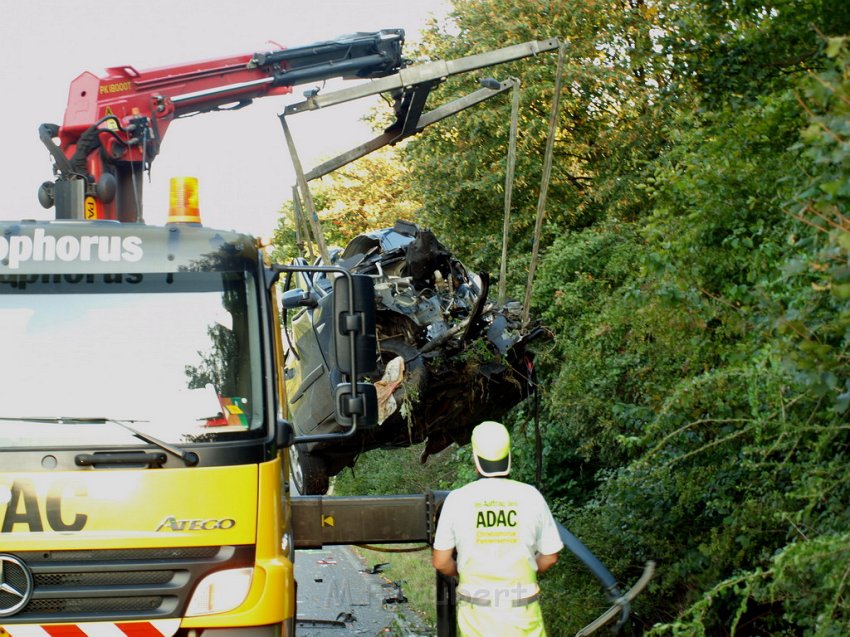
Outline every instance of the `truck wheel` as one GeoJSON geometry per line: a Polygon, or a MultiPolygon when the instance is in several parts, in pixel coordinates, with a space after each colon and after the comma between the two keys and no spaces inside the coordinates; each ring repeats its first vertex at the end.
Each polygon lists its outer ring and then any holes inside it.
{"type": "Polygon", "coordinates": [[[290,469],[293,483],[299,495],[324,495],[329,487],[329,478],[326,465],[323,459],[306,451],[299,445],[293,445],[289,447],[290,461],[290,469]]]}

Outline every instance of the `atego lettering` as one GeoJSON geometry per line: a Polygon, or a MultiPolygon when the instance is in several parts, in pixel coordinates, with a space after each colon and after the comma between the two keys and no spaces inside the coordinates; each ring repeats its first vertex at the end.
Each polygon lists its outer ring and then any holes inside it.
{"type": "Polygon", "coordinates": [[[80,236],[67,235],[55,236],[46,234],[44,228],[36,228],[32,237],[24,235],[0,236],[0,259],[11,269],[18,269],[21,263],[32,261],[39,262],[71,261],[130,262],[138,262],[143,256],[142,238],[137,236],[84,235],[80,236]]]}
{"type": "Polygon", "coordinates": [[[155,531],[191,531],[196,530],[200,531],[223,530],[227,530],[232,528],[236,525],[236,521],[230,518],[218,519],[179,519],[174,516],[168,516],[160,522],[155,531]]]}

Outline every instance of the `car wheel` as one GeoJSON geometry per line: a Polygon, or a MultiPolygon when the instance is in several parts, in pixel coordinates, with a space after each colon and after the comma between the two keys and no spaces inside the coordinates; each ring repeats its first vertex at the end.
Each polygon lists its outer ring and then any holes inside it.
{"type": "Polygon", "coordinates": [[[299,495],[324,495],[329,489],[329,478],[326,465],[323,459],[306,451],[299,445],[293,445],[289,447],[290,463],[290,470],[293,484],[299,495]]]}

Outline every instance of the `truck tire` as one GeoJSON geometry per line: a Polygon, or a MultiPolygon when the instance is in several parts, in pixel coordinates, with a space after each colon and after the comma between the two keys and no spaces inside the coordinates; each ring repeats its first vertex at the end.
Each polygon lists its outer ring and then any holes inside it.
{"type": "Polygon", "coordinates": [[[324,495],[329,490],[329,478],[326,464],[322,458],[311,453],[302,447],[304,445],[293,445],[289,447],[290,463],[290,470],[293,484],[299,495],[324,495]]]}

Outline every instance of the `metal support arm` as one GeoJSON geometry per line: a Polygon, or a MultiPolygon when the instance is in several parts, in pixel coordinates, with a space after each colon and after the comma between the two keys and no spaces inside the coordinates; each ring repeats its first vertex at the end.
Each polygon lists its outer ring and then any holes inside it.
{"type": "Polygon", "coordinates": [[[319,94],[310,96],[307,100],[286,106],[284,115],[322,108],[378,94],[396,90],[409,90],[417,85],[434,81],[441,82],[451,76],[533,56],[543,52],[558,49],[562,42],[557,38],[550,38],[546,40],[527,42],[484,53],[468,56],[454,60],[440,60],[408,67],[392,75],[356,86],[323,95],[319,94]]]}
{"type": "MultiPolygon", "coordinates": [[[[394,144],[409,136],[419,133],[428,126],[438,122],[500,94],[514,86],[512,80],[506,80],[498,83],[498,88],[482,88],[467,95],[442,105],[421,115],[417,113],[418,117],[413,124],[400,131],[392,127],[382,134],[331,159],[326,161],[310,170],[304,176],[308,182],[322,177],[349,163],[373,152],[385,146],[394,144]]],[[[280,115],[282,120],[286,115],[280,115]]]]}

